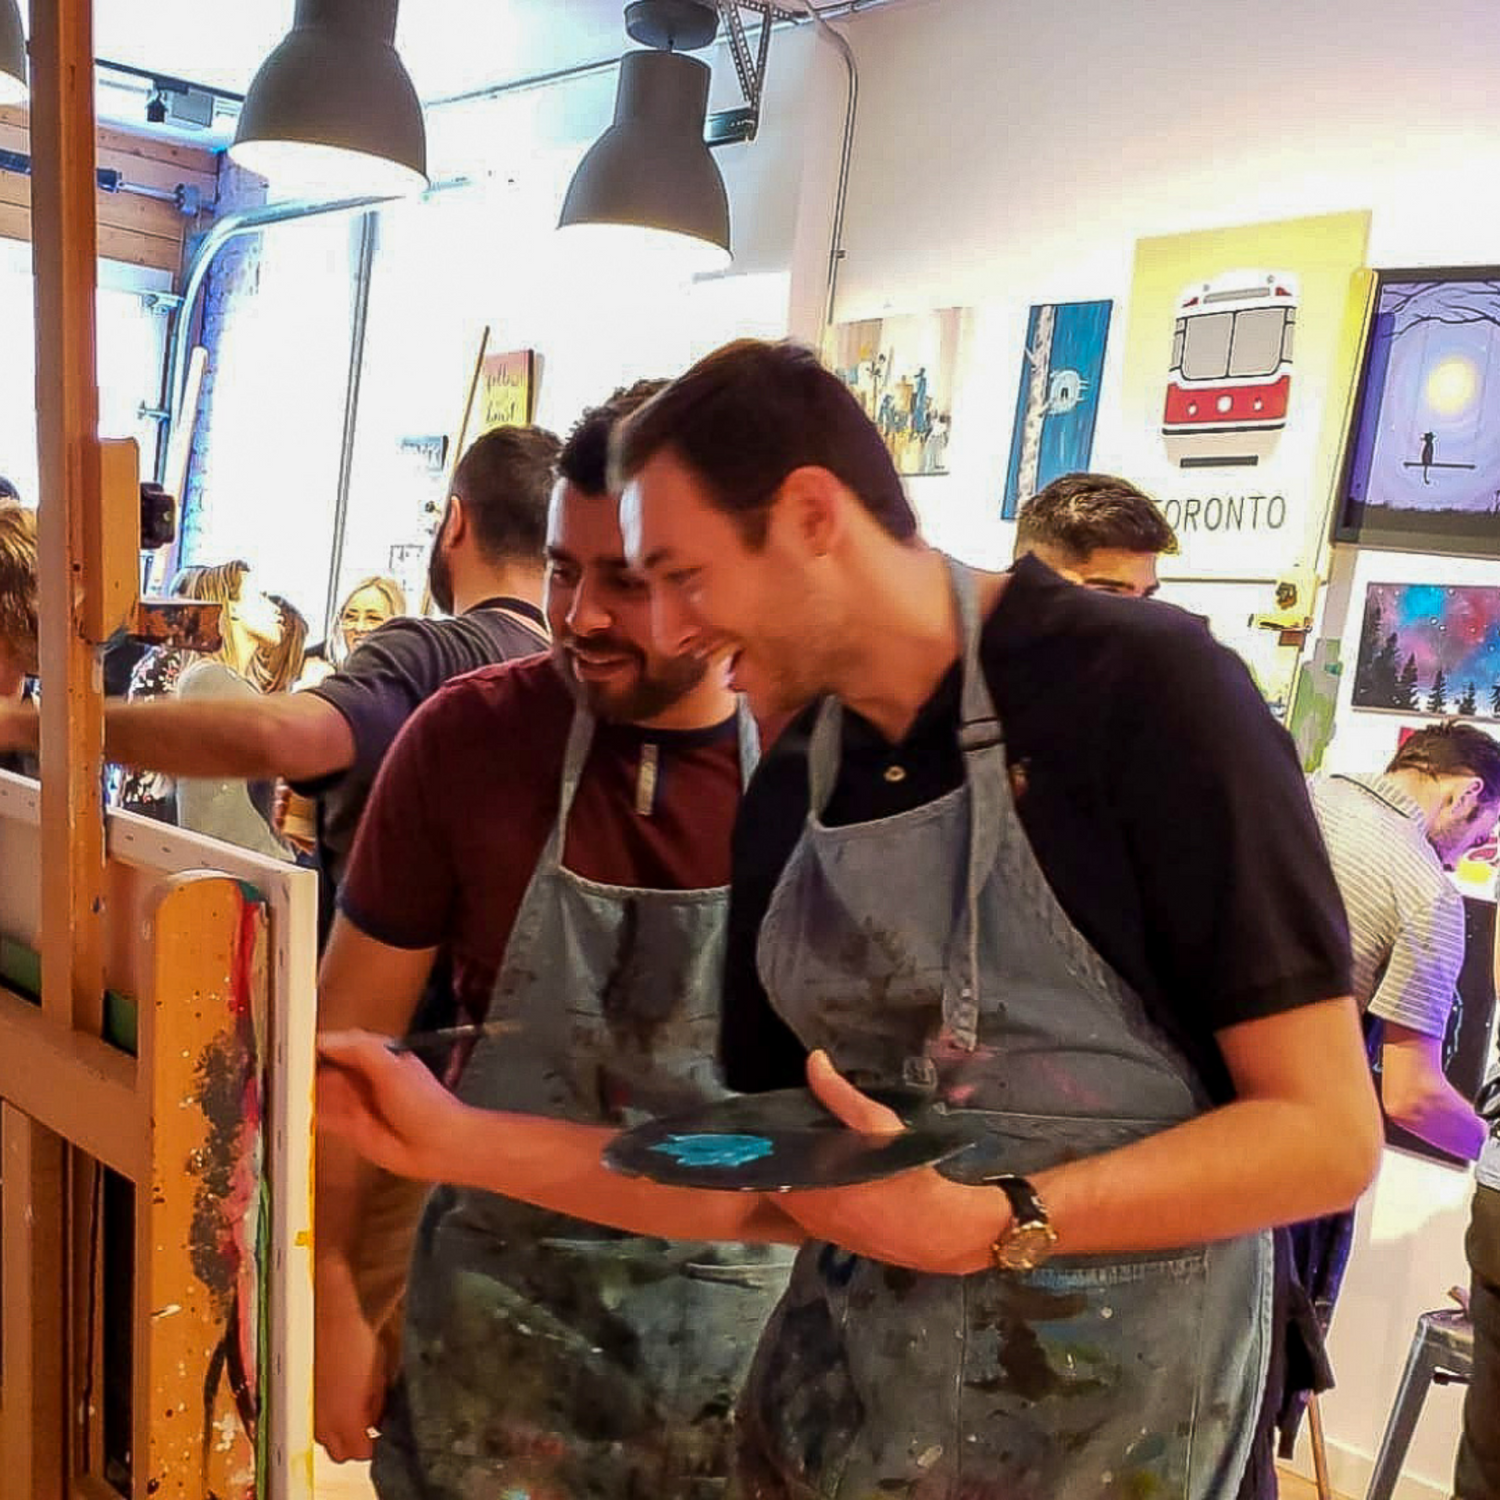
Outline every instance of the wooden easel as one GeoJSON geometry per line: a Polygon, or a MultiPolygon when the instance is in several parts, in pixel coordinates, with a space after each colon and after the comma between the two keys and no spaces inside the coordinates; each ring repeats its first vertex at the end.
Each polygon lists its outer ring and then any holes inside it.
{"type": "Polygon", "coordinates": [[[122,1490],[106,1478],[104,1259],[121,1245],[101,1244],[101,1174],[106,1168],[133,1186],[129,1307],[131,1403],[124,1437],[131,1499],[311,1500],[310,1109],[315,876],[125,815],[102,816],[103,720],[96,652],[136,603],[139,559],[138,458],[133,444],[100,444],[95,363],[96,242],[91,0],[36,0],[31,25],[31,110],[40,472],[41,788],[0,773],[0,945],[12,958],[0,991],[0,1146],[4,1160],[0,1217],[3,1377],[0,1381],[0,1495],[5,1500],[117,1500],[122,1490]],[[37,996],[15,979],[15,952],[39,953],[37,996]],[[261,1322],[261,1280],[271,1288],[261,1322]]]}

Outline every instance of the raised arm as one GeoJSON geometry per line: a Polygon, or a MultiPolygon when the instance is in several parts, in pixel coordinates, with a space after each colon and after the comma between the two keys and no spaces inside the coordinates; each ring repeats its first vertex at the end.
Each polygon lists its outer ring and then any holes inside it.
{"type": "MultiPolygon", "coordinates": [[[[309,780],[341,771],[353,763],[356,744],[345,718],[330,704],[308,693],[282,693],[253,698],[191,702],[168,698],[139,702],[110,700],[105,712],[106,758],[116,764],[192,777],[309,780]]],[[[37,753],[39,739],[38,714],[31,704],[0,704],[0,750],[37,753]]]]}

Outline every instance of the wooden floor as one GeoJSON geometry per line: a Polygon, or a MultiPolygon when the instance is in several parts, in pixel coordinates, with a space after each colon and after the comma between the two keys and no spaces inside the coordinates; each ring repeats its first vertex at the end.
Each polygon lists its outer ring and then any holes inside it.
{"type": "MultiPolygon", "coordinates": [[[[369,1483],[365,1465],[333,1465],[319,1449],[316,1476],[316,1500],[373,1500],[374,1491],[369,1483]]],[[[1316,1500],[1316,1489],[1312,1483],[1281,1471],[1280,1500],[1316,1500]]]]}

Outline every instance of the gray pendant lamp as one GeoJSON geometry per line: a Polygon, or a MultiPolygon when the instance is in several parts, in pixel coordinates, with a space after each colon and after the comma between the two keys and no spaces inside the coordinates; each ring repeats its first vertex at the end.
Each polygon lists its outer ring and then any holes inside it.
{"type": "Polygon", "coordinates": [[[674,51],[629,51],[621,60],[614,122],[587,152],[573,177],[562,208],[559,227],[574,235],[589,234],[611,251],[635,241],[641,254],[672,261],[677,269],[690,273],[724,268],[730,261],[730,217],[725,185],[704,138],[711,71],[704,63],[674,51]]]}
{"type": "Polygon", "coordinates": [[[0,0],[0,105],[21,102],[26,97],[28,76],[26,46],[18,0],[0,0]]]}
{"type": "Polygon", "coordinates": [[[394,195],[417,191],[427,186],[425,129],[419,98],[394,46],[399,0],[297,0],[292,29],[263,64],[250,85],[229,154],[236,163],[266,178],[274,190],[301,195],[394,195]]]}

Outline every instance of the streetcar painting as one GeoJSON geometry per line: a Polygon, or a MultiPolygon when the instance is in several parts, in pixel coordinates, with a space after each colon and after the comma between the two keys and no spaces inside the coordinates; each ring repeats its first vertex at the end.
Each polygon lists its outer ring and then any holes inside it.
{"type": "Polygon", "coordinates": [[[1283,272],[1233,271],[1186,287],[1178,299],[1169,373],[1161,429],[1167,456],[1179,468],[1251,467],[1265,462],[1274,452],[1288,416],[1299,289],[1296,277],[1283,272]]]}

